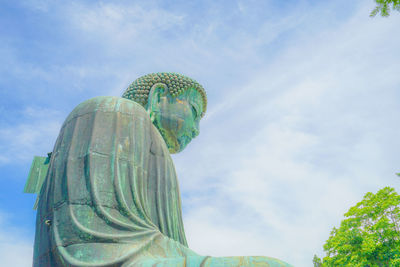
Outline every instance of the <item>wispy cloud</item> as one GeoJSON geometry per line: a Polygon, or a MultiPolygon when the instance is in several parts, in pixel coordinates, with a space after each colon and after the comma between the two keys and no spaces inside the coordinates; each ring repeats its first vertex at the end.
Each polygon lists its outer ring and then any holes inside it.
{"type": "Polygon", "coordinates": [[[398,152],[399,83],[398,68],[400,39],[396,34],[399,16],[394,14],[388,19],[370,19],[368,15],[373,6],[364,6],[364,1],[359,1],[349,7],[348,1],[341,0],[316,4],[301,0],[294,5],[273,1],[208,2],[206,6],[189,3],[162,5],[156,1],[140,2],[70,2],[56,5],[50,1],[31,1],[31,8],[56,25],[56,37],[44,40],[30,54],[41,53],[40,61],[26,60],[12,42],[4,42],[0,52],[9,67],[1,69],[3,80],[18,81],[15,94],[29,94],[31,83],[37,91],[20,105],[16,120],[5,120],[0,129],[0,163],[7,164],[15,160],[29,161],[34,154],[45,154],[52,147],[63,119],[79,102],[96,95],[120,95],[125,87],[140,75],[158,71],[177,71],[196,79],[204,85],[209,95],[209,110],[201,124],[201,134],[180,154],[174,156],[183,197],[184,219],[190,247],[201,254],[220,255],[265,255],[280,258],[298,266],[310,266],[313,254],[322,252],[322,246],[333,226],[339,223],[344,212],[367,192],[388,185],[397,186],[393,173],[398,171],[398,152]],[[47,102],[47,109],[37,108],[47,102]]]}
{"type": "Polygon", "coordinates": [[[61,125],[61,121],[60,114],[56,111],[40,108],[28,107],[16,117],[23,118],[23,121],[11,124],[9,123],[3,123],[0,132],[0,165],[9,163],[16,164],[28,164],[34,155],[46,156],[46,153],[51,151],[61,125]]]}
{"type": "Polygon", "coordinates": [[[154,7],[138,4],[128,6],[112,3],[108,3],[100,2],[94,5],[87,5],[77,2],[72,5],[68,5],[68,11],[71,16],[71,23],[84,33],[88,33],[92,37],[104,37],[109,36],[113,38],[105,39],[102,45],[106,42],[117,43],[128,46],[137,46],[139,39],[145,39],[152,36],[158,36],[156,33],[171,29],[173,27],[179,27],[183,21],[183,16],[154,7]],[[137,42],[131,42],[135,40],[137,42]]]}
{"type": "Polygon", "coordinates": [[[33,251],[32,240],[26,239],[22,233],[24,229],[19,229],[12,226],[13,224],[10,216],[0,212],[0,255],[3,267],[4,266],[27,267],[32,265],[32,259],[33,251]]]}
{"type": "Polygon", "coordinates": [[[399,143],[395,135],[399,130],[395,120],[399,115],[399,105],[393,100],[399,98],[398,87],[397,63],[400,59],[394,52],[400,43],[400,38],[389,33],[395,30],[400,17],[393,17],[391,21],[383,20],[373,21],[366,15],[370,9],[363,7],[350,20],[341,22],[337,27],[305,39],[300,36],[296,45],[286,50],[267,67],[254,73],[250,83],[231,91],[217,107],[210,106],[210,115],[202,125],[202,134],[189,148],[187,154],[175,156],[177,168],[185,194],[184,203],[186,229],[193,248],[205,254],[218,255],[260,254],[279,257],[298,266],[310,266],[313,253],[320,253],[332,227],[340,222],[344,212],[362,198],[363,193],[388,185],[396,186],[394,160],[399,143]],[[213,243],[215,235],[220,242],[213,243]]]}

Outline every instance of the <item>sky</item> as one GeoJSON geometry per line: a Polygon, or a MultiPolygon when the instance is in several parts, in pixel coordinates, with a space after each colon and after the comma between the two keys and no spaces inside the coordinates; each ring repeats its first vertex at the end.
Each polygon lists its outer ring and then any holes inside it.
{"type": "Polygon", "coordinates": [[[368,16],[376,4],[371,0],[317,0],[180,1],[158,0],[136,1],[59,1],[41,0],[15,1],[0,0],[0,257],[5,266],[31,266],[35,226],[34,195],[22,193],[33,156],[44,156],[51,151],[63,121],[76,105],[90,98],[103,95],[120,96],[130,83],[140,76],[154,72],[176,72],[189,76],[202,84],[208,94],[208,110],[200,125],[200,134],[182,153],[172,155],[180,184],[185,231],[190,248],[202,255],[221,256],[260,255],[275,257],[299,267],[311,266],[314,254],[324,257],[323,246],[333,227],[339,226],[345,212],[366,194],[390,185],[400,192],[400,178],[394,174],[400,171],[399,152],[400,82],[399,67],[400,57],[399,12],[394,12],[387,18],[368,16]]]}

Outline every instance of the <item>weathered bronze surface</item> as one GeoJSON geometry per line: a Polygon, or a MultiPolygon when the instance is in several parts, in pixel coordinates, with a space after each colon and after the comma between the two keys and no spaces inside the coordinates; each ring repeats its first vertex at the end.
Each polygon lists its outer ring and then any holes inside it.
{"type": "MultiPolygon", "coordinates": [[[[162,75],[153,74],[154,82],[148,81],[148,91],[131,87],[124,93],[125,98],[113,97],[97,97],[84,102],[77,106],[66,119],[61,129],[48,165],[44,164],[44,158],[35,158],[25,192],[36,193],[40,187],[35,240],[33,266],[227,266],[290,266],[276,259],[265,257],[232,257],[218,258],[198,255],[188,248],[183,227],[180,196],[176,174],[170,154],[181,151],[199,132],[199,121],[206,108],[204,89],[189,85],[183,90],[176,89],[172,95],[167,84],[163,82],[162,75]],[[146,99],[140,103],[134,101],[135,89],[140,90],[140,99],[146,99]],[[43,173],[48,171],[42,185],[43,173]]],[[[184,76],[176,74],[170,74],[178,80],[184,76]]]]}

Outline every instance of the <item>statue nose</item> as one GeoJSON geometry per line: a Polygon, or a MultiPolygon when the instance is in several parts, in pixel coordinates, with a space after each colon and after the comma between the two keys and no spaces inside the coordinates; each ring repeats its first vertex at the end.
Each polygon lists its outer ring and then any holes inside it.
{"type": "Polygon", "coordinates": [[[193,129],[192,134],[192,138],[194,138],[198,136],[199,135],[199,131],[197,129],[193,129]]]}
{"type": "Polygon", "coordinates": [[[199,131],[198,127],[196,127],[192,129],[192,138],[194,138],[198,136],[199,135],[199,131]]]}

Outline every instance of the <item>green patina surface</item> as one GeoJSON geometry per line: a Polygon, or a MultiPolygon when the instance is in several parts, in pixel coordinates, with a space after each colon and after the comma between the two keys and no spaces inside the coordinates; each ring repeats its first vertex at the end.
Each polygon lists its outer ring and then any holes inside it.
{"type": "Polygon", "coordinates": [[[96,97],[77,106],[66,119],[62,127],[51,155],[49,165],[45,164],[45,158],[35,157],[25,191],[39,194],[34,251],[34,267],[43,266],[290,266],[276,259],[265,257],[227,257],[219,258],[198,255],[188,248],[183,227],[180,194],[174,166],[170,154],[182,151],[186,146],[199,132],[199,122],[206,109],[205,90],[192,80],[182,75],[165,73],[143,76],[154,80],[147,88],[141,89],[141,77],[124,94],[124,98],[114,97],[96,97]],[[140,90],[140,103],[136,102],[138,96],[131,90],[140,90]],[[168,83],[163,83],[162,76],[170,77],[168,83]],[[183,87],[173,87],[173,80],[177,84],[183,87]]]}
{"type": "Polygon", "coordinates": [[[202,103],[203,107],[201,116],[204,116],[207,106],[207,98],[206,93],[203,87],[196,81],[188,77],[178,73],[161,72],[159,73],[154,73],[148,74],[139,78],[132,83],[124,92],[122,97],[130,99],[140,104],[145,107],[147,104],[150,92],[152,87],[157,84],[167,87],[169,92],[172,97],[175,97],[181,94],[188,89],[192,88],[198,91],[201,95],[202,103]]]}
{"type": "Polygon", "coordinates": [[[32,163],[28,177],[28,179],[25,185],[24,190],[25,193],[36,193],[36,194],[40,192],[41,186],[46,175],[48,170],[48,158],[45,157],[35,156],[32,163]]]}

